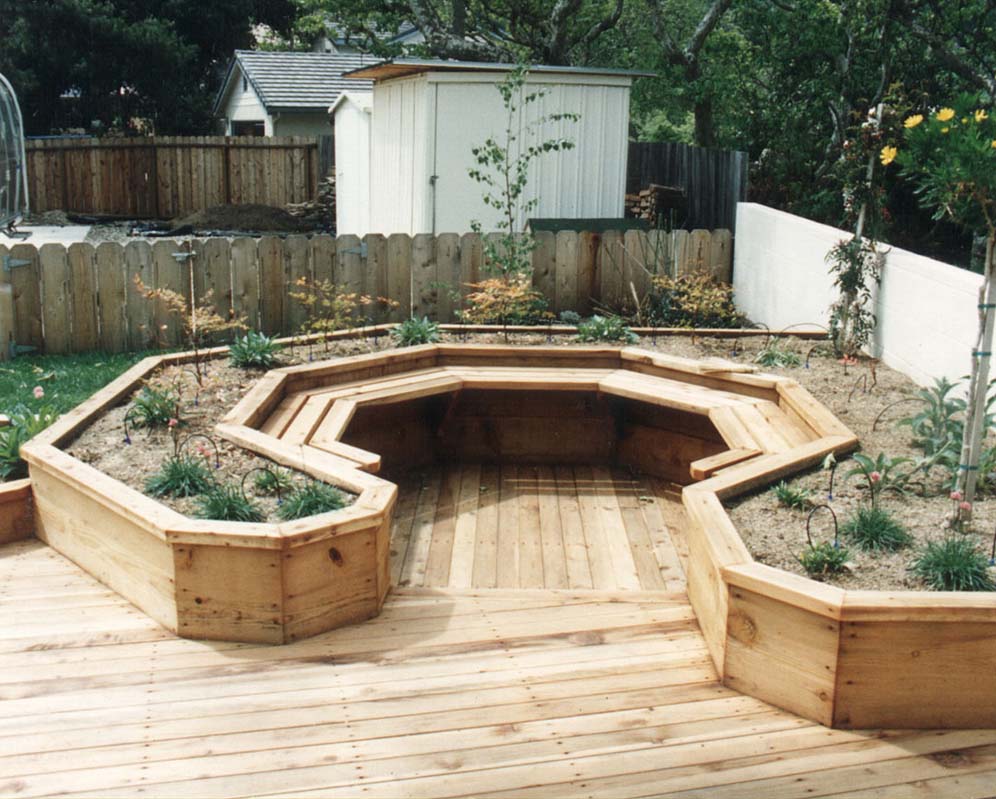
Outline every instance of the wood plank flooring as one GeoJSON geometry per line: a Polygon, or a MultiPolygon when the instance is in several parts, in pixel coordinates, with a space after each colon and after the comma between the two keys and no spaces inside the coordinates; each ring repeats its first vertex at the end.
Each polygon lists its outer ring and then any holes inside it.
{"type": "MultiPolygon", "coordinates": [[[[0,795],[228,797],[293,796],[455,797],[459,796],[728,797],[876,796],[889,797],[984,797],[996,786],[996,731],[902,732],[830,731],[719,685],[684,592],[398,588],[389,598],[380,618],[284,647],[198,642],[173,637],[68,561],[34,540],[0,548],[0,795]]],[[[478,555],[457,542],[470,536],[456,518],[451,532],[462,569],[478,555]]],[[[478,502],[478,513],[498,518],[491,500],[478,502]]],[[[451,482],[446,488],[457,505],[464,494],[451,482]]],[[[430,545],[422,560],[435,568],[430,545]]]]}
{"type": "Polygon", "coordinates": [[[392,532],[392,572],[395,584],[410,587],[529,589],[582,589],[648,591],[684,591],[684,576],[668,527],[684,518],[679,496],[673,485],[617,468],[569,465],[500,465],[455,464],[388,477],[399,484],[399,501],[392,532]]]}

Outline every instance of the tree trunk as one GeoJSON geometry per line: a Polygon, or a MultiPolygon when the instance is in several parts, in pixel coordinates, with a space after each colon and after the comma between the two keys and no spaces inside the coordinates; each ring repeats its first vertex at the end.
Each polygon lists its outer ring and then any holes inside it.
{"type": "Polygon", "coordinates": [[[713,118],[713,104],[711,98],[703,98],[694,103],[694,137],[696,145],[702,147],[715,147],[715,140],[713,118]]]}
{"type": "Polygon", "coordinates": [[[996,281],[994,277],[994,246],[996,242],[996,235],[991,231],[987,239],[985,263],[984,282],[980,290],[979,313],[979,327],[973,359],[967,413],[964,429],[956,487],[969,505],[958,513],[958,518],[963,521],[971,518],[971,505],[974,501],[978,477],[978,468],[983,440],[986,433],[985,422],[991,355],[996,314],[993,307],[996,302],[996,281]]]}

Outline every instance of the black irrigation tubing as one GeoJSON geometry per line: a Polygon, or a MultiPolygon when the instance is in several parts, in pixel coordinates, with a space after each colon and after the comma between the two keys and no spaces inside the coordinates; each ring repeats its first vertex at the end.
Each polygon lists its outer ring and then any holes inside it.
{"type": "Polygon", "coordinates": [[[252,468],[244,474],[240,482],[240,492],[244,500],[249,501],[245,491],[245,483],[247,478],[256,472],[264,472],[273,475],[275,491],[278,505],[282,504],[282,492],[279,483],[279,477],[276,471],[266,466],[252,468]]]}
{"type": "Polygon", "coordinates": [[[922,402],[921,398],[915,397],[907,397],[888,404],[882,408],[882,409],[876,417],[871,428],[871,432],[875,432],[878,424],[884,414],[889,410],[894,407],[904,403],[915,402],[922,402]]]}
{"type": "Polygon", "coordinates": [[[185,446],[193,439],[205,439],[211,444],[214,449],[215,455],[215,469],[221,469],[220,456],[220,449],[216,441],[208,435],[199,433],[193,433],[182,439],[176,448],[177,457],[181,454],[185,446]]]}
{"type": "Polygon", "coordinates": [[[839,549],[839,527],[837,517],[831,506],[827,504],[820,504],[812,508],[807,516],[806,523],[806,533],[807,541],[810,547],[814,546],[810,528],[813,515],[817,512],[824,509],[830,513],[832,518],[834,529],[834,539],[833,544],[835,549],[839,549]]]}

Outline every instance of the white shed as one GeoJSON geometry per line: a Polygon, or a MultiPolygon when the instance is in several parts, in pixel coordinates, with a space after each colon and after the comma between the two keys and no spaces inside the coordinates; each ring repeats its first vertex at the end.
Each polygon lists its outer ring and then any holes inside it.
{"type": "MultiPolygon", "coordinates": [[[[355,70],[344,77],[374,80],[370,151],[369,230],[380,234],[467,232],[475,219],[487,230],[497,227],[498,214],[482,202],[482,187],[467,175],[475,164],[471,150],[491,136],[502,137],[508,120],[497,87],[512,65],[409,59],[400,59],[355,70]]],[[[527,88],[546,91],[541,101],[524,106],[531,118],[565,112],[580,113],[580,122],[551,122],[538,131],[536,141],[567,135],[575,141],[574,149],[546,154],[535,162],[526,193],[540,200],[531,217],[582,218],[623,217],[628,143],[630,86],[634,77],[643,74],[613,69],[531,66],[527,88]]],[[[345,205],[360,200],[338,193],[337,202],[345,205]]]]}
{"type": "Polygon", "coordinates": [[[336,232],[347,233],[363,236],[369,231],[369,210],[371,121],[372,99],[370,92],[344,92],[330,108],[335,132],[335,166],[337,201],[336,206],[336,232]]]}

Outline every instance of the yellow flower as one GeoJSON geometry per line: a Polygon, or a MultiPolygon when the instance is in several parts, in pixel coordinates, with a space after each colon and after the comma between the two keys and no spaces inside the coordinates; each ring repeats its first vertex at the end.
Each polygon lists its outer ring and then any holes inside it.
{"type": "Polygon", "coordinates": [[[947,108],[943,108],[937,112],[936,117],[937,121],[945,122],[951,119],[955,116],[955,112],[953,109],[945,107],[947,108]]]}
{"type": "Polygon", "coordinates": [[[977,123],[981,122],[988,118],[988,114],[985,110],[979,109],[974,112],[974,118],[977,123]]]}
{"type": "Polygon", "coordinates": [[[961,120],[962,124],[967,124],[968,122],[968,117],[963,117],[961,120]]]}
{"type": "Polygon", "coordinates": [[[896,147],[890,146],[886,146],[881,149],[880,160],[883,165],[888,165],[896,158],[898,151],[896,147]]]}
{"type": "Polygon", "coordinates": [[[924,118],[922,114],[917,114],[907,118],[904,122],[904,126],[909,129],[913,128],[919,125],[923,122],[924,118]]]}
{"type": "Polygon", "coordinates": [[[992,142],[991,147],[994,149],[996,149],[996,140],[995,138],[992,142]]]}
{"type": "Polygon", "coordinates": [[[939,131],[943,134],[947,134],[949,132],[949,128],[948,127],[944,127],[939,131]]]}

